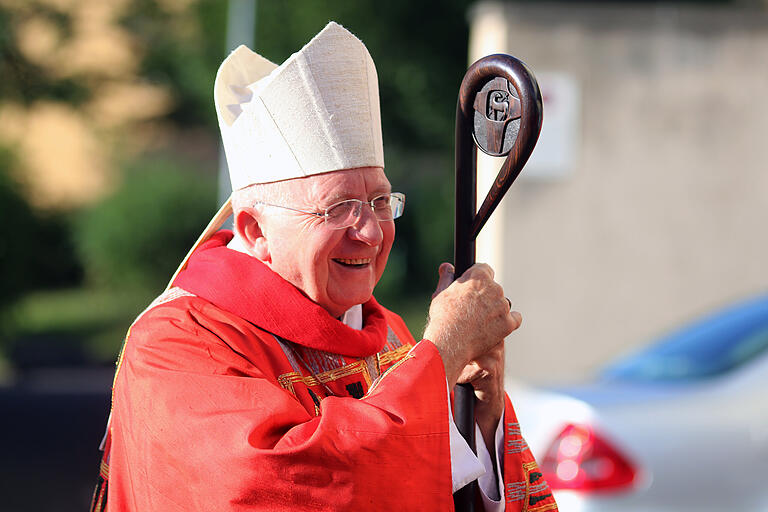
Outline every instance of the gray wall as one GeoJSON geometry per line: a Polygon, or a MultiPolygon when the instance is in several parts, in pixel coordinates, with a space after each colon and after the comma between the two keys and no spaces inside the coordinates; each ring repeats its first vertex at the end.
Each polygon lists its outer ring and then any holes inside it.
{"type": "MultiPolygon", "coordinates": [[[[607,360],[632,349],[698,315],[736,299],[768,291],[768,20],[765,11],[687,6],[629,6],[562,4],[505,5],[482,3],[470,14],[471,21],[497,11],[507,21],[508,52],[524,60],[534,71],[566,71],[579,82],[581,93],[580,134],[572,172],[564,178],[544,182],[522,181],[514,185],[504,202],[504,258],[492,263],[502,269],[503,285],[524,315],[524,327],[508,340],[508,372],[535,383],[568,381],[583,378],[607,360]]],[[[474,23],[472,31],[483,30],[474,23]]]]}

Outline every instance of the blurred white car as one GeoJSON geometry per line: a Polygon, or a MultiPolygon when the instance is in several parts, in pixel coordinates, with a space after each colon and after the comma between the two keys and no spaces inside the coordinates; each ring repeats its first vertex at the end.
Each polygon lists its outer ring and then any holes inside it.
{"type": "Polygon", "coordinates": [[[552,391],[523,388],[511,381],[506,383],[526,438],[554,492],[561,512],[768,511],[768,295],[733,306],[692,324],[641,351],[610,366],[590,385],[552,391]]]}

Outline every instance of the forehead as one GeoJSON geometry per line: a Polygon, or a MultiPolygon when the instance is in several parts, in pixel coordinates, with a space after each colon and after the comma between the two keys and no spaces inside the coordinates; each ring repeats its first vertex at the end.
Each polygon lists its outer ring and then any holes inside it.
{"type": "Polygon", "coordinates": [[[299,179],[291,186],[292,192],[297,199],[313,205],[328,205],[341,200],[353,198],[358,199],[369,199],[378,194],[391,192],[391,186],[382,168],[376,167],[368,167],[330,172],[299,179]]]}

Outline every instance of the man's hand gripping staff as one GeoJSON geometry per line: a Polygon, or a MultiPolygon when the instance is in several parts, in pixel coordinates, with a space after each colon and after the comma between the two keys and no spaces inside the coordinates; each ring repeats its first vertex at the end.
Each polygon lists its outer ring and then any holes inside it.
{"type": "Polygon", "coordinates": [[[453,267],[445,262],[440,268],[440,279],[429,310],[429,320],[423,336],[435,344],[443,359],[449,385],[453,386],[458,382],[468,382],[481,378],[477,369],[478,359],[485,357],[499,345],[505,338],[519,326],[522,320],[520,313],[511,311],[507,300],[500,285],[494,281],[494,273],[491,267],[485,264],[475,264],[454,281],[453,267]]]}
{"type": "MultiPolygon", "coordinates": [[[[504,338],[520,326],[522,318],[519,312],[511,310],[502,288],[494,279],[494,273],[491,267],[485,264],[475,264],[454,281],[453,265],[445,263],[440,266],[438,284],[430,306],[428,322],[423,337],[435,344],[443,360],[449,387],[457,383],[472,384],[477,402],[475,409],[475,418],[486,442],[492,444],[496,427],[504,411],[504,338]]],[[[494,450],[489,445],[489,453],[494,450]]]]}

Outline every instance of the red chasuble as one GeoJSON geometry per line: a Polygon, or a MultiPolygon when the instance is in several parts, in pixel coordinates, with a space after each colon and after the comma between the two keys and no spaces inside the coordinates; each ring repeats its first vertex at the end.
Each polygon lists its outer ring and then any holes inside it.
{"type": "MultiPolygon", "coordinates": [[[[197,250],[170,290],[158,298],[134,323],[127,336],[114,382],[112,411],[100,481],[94,496],[93,510],[156,512],[184,511],[453,510],[445,372],[440,357],[431,341],[415,342],[398,316],[380,306],[373,298],[363,305],[363,330],[352,329],[335,319],[256,259],[225,248],[232,234],[222,231],[197,250]]],[[[520,433],[509,402],[506,410],[504,470],[506,510],[535,512],[557,508],[520,433]]]]}

